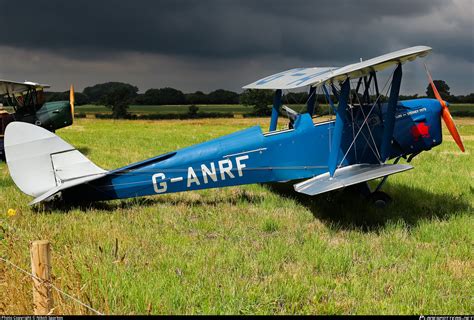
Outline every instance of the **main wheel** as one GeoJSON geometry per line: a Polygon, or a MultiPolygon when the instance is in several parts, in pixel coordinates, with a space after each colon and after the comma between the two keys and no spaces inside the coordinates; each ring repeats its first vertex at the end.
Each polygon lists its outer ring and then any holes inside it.
{"type": "Polygon", "coordinates": [[[392,200],[390,196],[384,192],[380,191],[376,191],[372,193],[371,193],[369,197],[373,204],[378,208],[383,208],[389,204],[392,200]]]}

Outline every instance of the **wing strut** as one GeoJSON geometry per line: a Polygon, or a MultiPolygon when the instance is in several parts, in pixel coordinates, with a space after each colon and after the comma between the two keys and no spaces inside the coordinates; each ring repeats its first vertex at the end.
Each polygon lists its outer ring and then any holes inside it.
{"type": "Polygon", "coordinates": [[[307,103],[307,112],[312,116],[314,112],[314,108],[316,99],[316,87],[310,86],[309,97],[307,103]]]}
{"type": "Polygon", "coordinates": [[[339,96],[338,91],[334,84],[335,83],[331,83],[331,87],[333,94],[336,99],[339,99],[339,96]]]}
{"type": "Polygon", "coordinates": [[[342,85],[339,97],[339,101],[337,110],[336,121],[333,134],[333,139],[331,142],[331,148],[329,156],[329,172],[331,177],[333,177],[336,169],[341,145],[342,137],[343,130],[346,123],[346,111],[347,105],[350,89],[350,78],[347,78],[342,85]]]}
{"type": "Polygon", "coordinates": [[[391,144],[393,136],[395,121],[395,115],[396,107],[399,95],[401,81],[402,75],[402,65],[398,64],[397,68],[395,70],[393,75],[391,87],[389,100],[387,106],[387,110],[384,116],[383,122],[384,124],[384,129],[382,141],[381,146],[381,161],[384,162],[389,158],[391,151],[391,144]]]}
{"type": "Polygon", "coordinates": [[[278,118],[279,112],[282,102],[282,90],[278,88],[275,92],[271,118],[270,126],[269,131],[275,131],[277,127],[278,118]]]}
{"type": "MultiPolygon", "coordinates": [[[[377,76],[375,71],[372,71],[371,74],[372,77],[373,75],[375,91],[376,97],[378,97],[380,96],[378,84],[377,76]]],[[[379,111],[380,115],[381,113],[381,104],[379,99],[377,99],[377,104],[379,111]]]]}
{"type": "Polygon", "coordinates": [[[364,79],[364,85],[365,87],[363,97],[365,103],[370,103],[370,94],[369,89],[373,78],[373,74],[375,73],[371,73],[367,81],[367,76],[364,76],[363,81],[364,79]]]}
{"type": "Polygon", "coordinates": [[[333,112],[335,113],[336,111],[334,104],[330,95],[325,85],[323,83],[322,87],[325,94],[327,100],[333,112]]]}

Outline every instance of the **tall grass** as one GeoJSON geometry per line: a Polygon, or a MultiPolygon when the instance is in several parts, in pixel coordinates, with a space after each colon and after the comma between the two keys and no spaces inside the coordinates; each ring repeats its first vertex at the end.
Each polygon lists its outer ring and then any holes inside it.
{"type": "MultiPolygon", "coordinates": [[[[25,268],[29,267],[28,242],[37,239],[48,239],[52,242],[54,283],[93,307],[110,314],[208,314],[282,314],[374,313],[417,314],[434,314],[473,313],[474,243],[473,191],[474,161],[471,152],[474,146],[474,119],[457,120],[467,150],[465,154],[459,153],[456,146],[449,138],[440,146],[415,158],[412,163],[416,169],[389,178],[384,190],[392,196],[394,202],[386,209],[376,209],[358,197],[342,191],[311,198],[296,195],[283,186],[251,185],[92,204],[88,206],[64,208],[28,207],[29,198],[15,187],[4,164],[0,164],[0,255],[25,268]],[[17,209],[17,214],[11,218],[5,214],[9,208],[17,209]]],[[[256,124],[268,125],[268,119],[228,119],[173,121],[123,121],[78,119],[73,126],[59,130],[58,134],[77,147],[99,166],[109,169],[165,152],[200,142],[256,124]]],[[[0,262],[0,313],[32,313],[32,299],[30,279],[0,262]]],[[[74,302],[55,294],[56,313],[89,313],[74,302]]]]}

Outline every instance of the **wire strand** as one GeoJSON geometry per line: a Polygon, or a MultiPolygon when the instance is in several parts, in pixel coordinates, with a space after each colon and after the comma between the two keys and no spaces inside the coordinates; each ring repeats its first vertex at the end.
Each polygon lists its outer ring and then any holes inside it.
{"type": "Polygon", "coordinates": [[[0,257],[0,260],[12,266],[19,271],[30,276],[35,279],[48,286],[49,286],[54,289],[58,292],[79,304],[89,310],[97,314],[98,315],[104,315],[104,314],[88,305],[84,303],[75,297],[65,292],[50,282],[42,279],[38,277],[26,270],[22,268],[8,260],[4,258],[0,257]]]}
{"type": "MultiPolygon", "coordinates": [[[[363,122],[356,135],[355,139],[357,139],[358,136],[362,130],[373,110],[378,101],[382,95],[382,93],[379,93],[379,95],[374,103],[371,108],[363,122]]],[[[354,139],[346,152],[343,157],[341,161],[337,167],[340,167],[345,159],[348,153],[352,147],[355,142],[355,140],[354,139]]],[[[382,90],[382,92],[384,91],[388,84],[395,71],[395,68],[392,73],[391,77],[388,78],[382,90]]],[[[387,93],[388,91],[390,89],[387,89],[387,93]]]]}

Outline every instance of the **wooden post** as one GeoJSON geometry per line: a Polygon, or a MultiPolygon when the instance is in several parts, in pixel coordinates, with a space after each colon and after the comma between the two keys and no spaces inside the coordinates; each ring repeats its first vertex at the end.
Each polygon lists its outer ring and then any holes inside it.
{"type": "Polygon", "coordinates": [[[33,293],[34,315],[48,315],[53,307],[53,301],[51,287],[47,284],[51,283],[51,263],[50,244],[48,240],[40,240],[31,242],[30,247],[31,258],[32,274],[43,281],[33,278],[33,293]]]}

